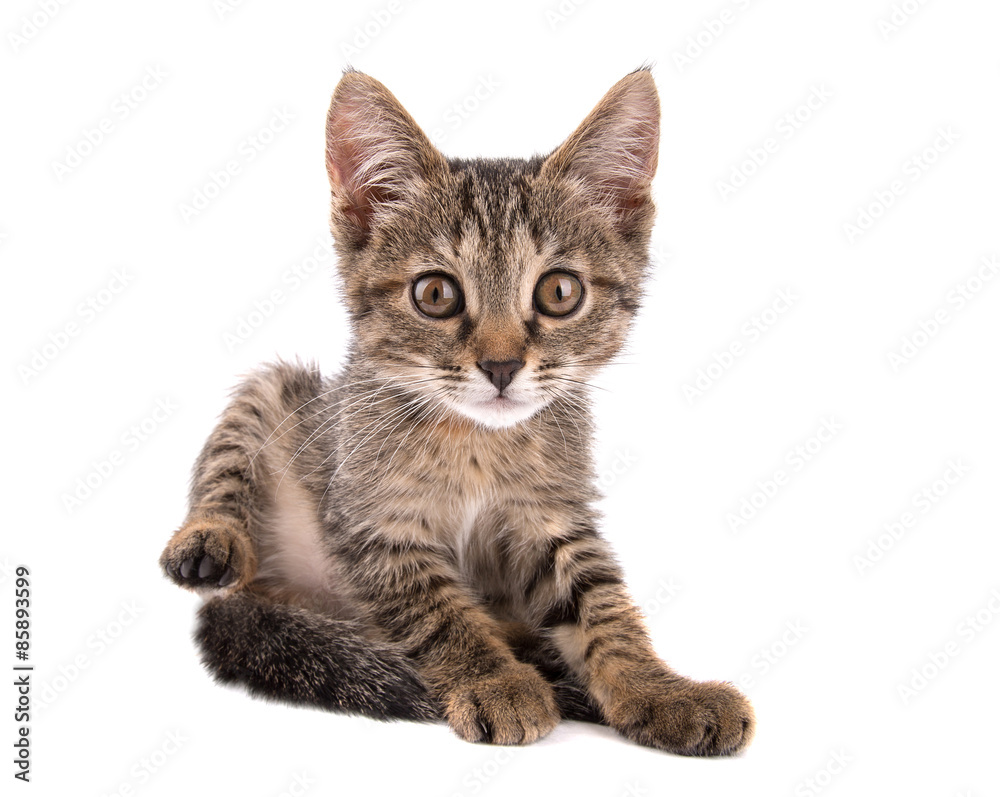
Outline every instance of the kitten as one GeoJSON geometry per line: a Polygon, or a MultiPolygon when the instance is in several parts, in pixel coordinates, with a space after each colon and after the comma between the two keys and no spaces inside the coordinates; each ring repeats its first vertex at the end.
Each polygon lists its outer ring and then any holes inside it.
{"type": "Polygon", "coordinates": [[[643,68],[617,83],[569,138],[550,155],[526,160],[446,160],[382,83],[348,70],[335,90],[327,121],[327,166],[332,189],[332,227],[353,334],[347,366],[331,379],[302,364],[282,362],[262,368],[242,382],[195,464],[188,517],[160,558],[168,578],[207,595],[195,634],[204,662],[220,682],[238,682],[259,696],[382,718],[445,719],[463,740],[526,744],[548,734],[562,717],[604,722],[639,743],[686,755],[730,754],[745,748],[754,732],[750,703],[729,683],[689,681],[658,659],[609,547],[598,533],[587,380],[618,353],[640,302],[654,212],[650,191],[658,153],[659,101],[651,75],[643,68]]]}

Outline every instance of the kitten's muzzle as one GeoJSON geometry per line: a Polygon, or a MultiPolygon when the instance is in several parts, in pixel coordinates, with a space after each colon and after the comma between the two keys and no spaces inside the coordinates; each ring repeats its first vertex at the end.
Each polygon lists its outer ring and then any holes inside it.
{"type": "Polygon", "coordinates": [[[489,361],[481,361],[477,363],[478,367],[483,371],[500,393],[510,384],[513,378],[514,374],[524,366],[524,361],[516,359],[512,359],[503,362],[489,361]]]}

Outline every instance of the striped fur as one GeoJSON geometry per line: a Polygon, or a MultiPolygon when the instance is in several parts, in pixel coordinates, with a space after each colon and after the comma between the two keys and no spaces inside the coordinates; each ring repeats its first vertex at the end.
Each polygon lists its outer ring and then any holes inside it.
{"type": "Polygon", "coordinates": [[[339,267],[354,334],[346,367],[333,379],[302,363],[281,362],[256,370],[240,385],[195,465],[189,515],[160,558],[168,577],[207,596],[195,635],[205,663],[220,681],[241,683],[256,695],[382,718],[445,719],[462,739],[519,745],[542,737],[563,717],[607,723],[638,743],[688,755],[729,754],[745,748],[753,734],[753,712],[747,700],[729,684],[695,682],[679,676],[658,658],[598,525],[587,380],[619,352],[640,299],[653,217],[650,186],[656,163],[660,109],[650,73],[642,69],[616,84],[574,134],[550,156],[525,160],[447,161],[386,89],[364,74],[347,72],[333,96],[327,127],[333,229],[339,252],[339,267]],[[411,298],[411,284],[426,272],[447,274],[464,295],[463,311],[446,320],[422,316],[411,298]],[[585,287],[580,306],[566,317],[544,316],[532,304],[537,279],[552,270],[571,271],[585,287]],[[509,386],[497,389],[478,362],[521,362],[509,386]]]}

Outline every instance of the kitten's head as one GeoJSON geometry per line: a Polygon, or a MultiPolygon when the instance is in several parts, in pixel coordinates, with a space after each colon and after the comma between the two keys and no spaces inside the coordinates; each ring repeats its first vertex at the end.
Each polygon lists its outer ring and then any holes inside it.
{"type": "Polygon", "coordinates": [[[520,423],[554,401],[573,403],[583,382],[618,353],[639,303],[654,212],[650,191],[659,149],[659,102],[650,72],[640,69],[617,83],[566,141],[550,155],[526,160],[448,160],[436,148],[383,84],[359,72],[347,71],[334,94],[327,121],[327,163],[332,189],[332,227],[339,253],[339,266],[356,335],[358,354],[380,378],[390,379],[430,408],[457,412],[487,427],[500,428],[520,423]]]}

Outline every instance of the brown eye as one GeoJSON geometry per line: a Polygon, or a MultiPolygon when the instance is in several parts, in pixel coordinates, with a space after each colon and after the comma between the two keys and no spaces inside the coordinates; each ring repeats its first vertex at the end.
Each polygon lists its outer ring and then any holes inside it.
{"type": "Polygon", "coordinates": [[[536,308],[543,314],[556,317],[567,315],[577,307],[582,299],[583,289],[581,282],[576,276],[565,272],[552,272],[543,276],[536,285],[534,296],[536,308]]]}
{"type": "Polygon", "coordinates": [[[417,306],[422,313],[432,318],[448,318],[461,311],[462,303],[461,293],[455,281],[446,276],[438,274],[432,274],[421,277],[413,285],[413,297],[417,306]]]}

